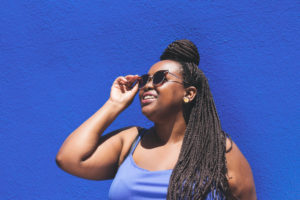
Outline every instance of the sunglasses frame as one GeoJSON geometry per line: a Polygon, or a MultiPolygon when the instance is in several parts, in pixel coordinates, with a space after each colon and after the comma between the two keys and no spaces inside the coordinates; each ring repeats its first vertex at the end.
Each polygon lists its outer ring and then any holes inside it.
{"type": "Polygon", "coordinates": [[[145,87],[146,84],[150,81],[152,81],[152,84],[156,87],[163,84],[163,83],[167,81],[170,82],[176,82],[182,84],[185,82],[180,77],[175,74],[171,73],[169,70],[160,70],[156,72],[151,76],[149,74],[145,74],[141,76],[140,75],[139,83],[139,87],[140,89],[144,87],[145,87]],[[164,76],[160,82],[155,84],[156,83],[153,83],[154,76],[158,73],[162,73],[160,72],[164,72],[164,76]],[[183,81],[184,82],[181,82],[173,80],[168,80],[166,76],[168,74],[173,75],[175,77],[183,81]],[[142,87],[141,85],[140,87],[141,83],[140,81],[144,78],[141,77],[146,76],[147,76],[147,80],[145,84],[144,83],[142,87]]]}

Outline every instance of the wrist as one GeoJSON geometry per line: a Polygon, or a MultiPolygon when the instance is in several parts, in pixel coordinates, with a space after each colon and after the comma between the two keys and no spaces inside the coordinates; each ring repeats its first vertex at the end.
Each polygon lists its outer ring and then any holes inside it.
{"type": "Polygon", "coordinates": [[[123,104],[120,102],[114,100],[110,98],[109,98],[106,103],[111,109],[115,110],[119,113],[123,111],[125,109],[126,109],[127,106],[123,104]]]}

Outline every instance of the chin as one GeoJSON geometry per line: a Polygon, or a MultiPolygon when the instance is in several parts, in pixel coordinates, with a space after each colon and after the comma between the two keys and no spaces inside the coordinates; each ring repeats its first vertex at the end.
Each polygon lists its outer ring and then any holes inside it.
{"type": "Polygon", "coordinates": [[[155,112],[154,112],[147,108],[142,107],[142,111],[143,115],[145,115],[149,120],[154,121],[151,119],[155,118],[152,116],[155,116],[155,112]]]}
{"type": "Polygon", "coordinates": [[[142,109],[143,116],[144,114],[150,121],[155,122],[156,120],[154,119],[157,119],[159,114],[158,113],[156,109],[154,109],[152,105],[144,105],[146,106],[142,106],[141,110],[142,109]]]}
{"type": "Polygon", "coordinates": [[[161,110],[146,108],[142,108],[142,112],[148,119],[154,123],[161,123],[167,120],[168,122],[169,118],[168,115],[164,115],[163,113],[165,113],[160,109],[161,110]]]}

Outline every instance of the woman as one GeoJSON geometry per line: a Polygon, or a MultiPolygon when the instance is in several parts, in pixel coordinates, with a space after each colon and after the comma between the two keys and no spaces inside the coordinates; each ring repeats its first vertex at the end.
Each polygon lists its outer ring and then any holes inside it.
{"type": "Polygon", "coordinates": [[[256,199],[255,188],[252,174],[249,164],[236,145],[226,135],[222,130],[207,80],[203,73],[198,67],[200,57],[196,46],[190,40],[179,40],[170,44],[161,56],[159,61],[152,66],[147,74],[140,77],[136,75],[129,75],[125,77],[119,77],[114,81],[108,101],[92,116],[79,127],[66,139],[58,153],[56,159],[59,166],[64,170],[74,175],[89,179],[101,180],[114,178],[109,195],[110,199],[226,199],[256,199]],[[101,136],[105,130],[123,110],[129,106],[138,92],[143,114],[149,119],[154,122],[154,126],[148,130],[137,127],[129,127],[101,136]]]}

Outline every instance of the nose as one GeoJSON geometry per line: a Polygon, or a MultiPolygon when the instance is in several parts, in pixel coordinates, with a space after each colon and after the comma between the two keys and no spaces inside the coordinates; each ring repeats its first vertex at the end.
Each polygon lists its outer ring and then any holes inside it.
{"type": "Polygon", "coordinates": [[[144,87],[140,88],[146,90],[153,89],[154,88],[153,81],[153,77],[151,76],[150,75],[145,85],[144,86],[144,87]]]}

